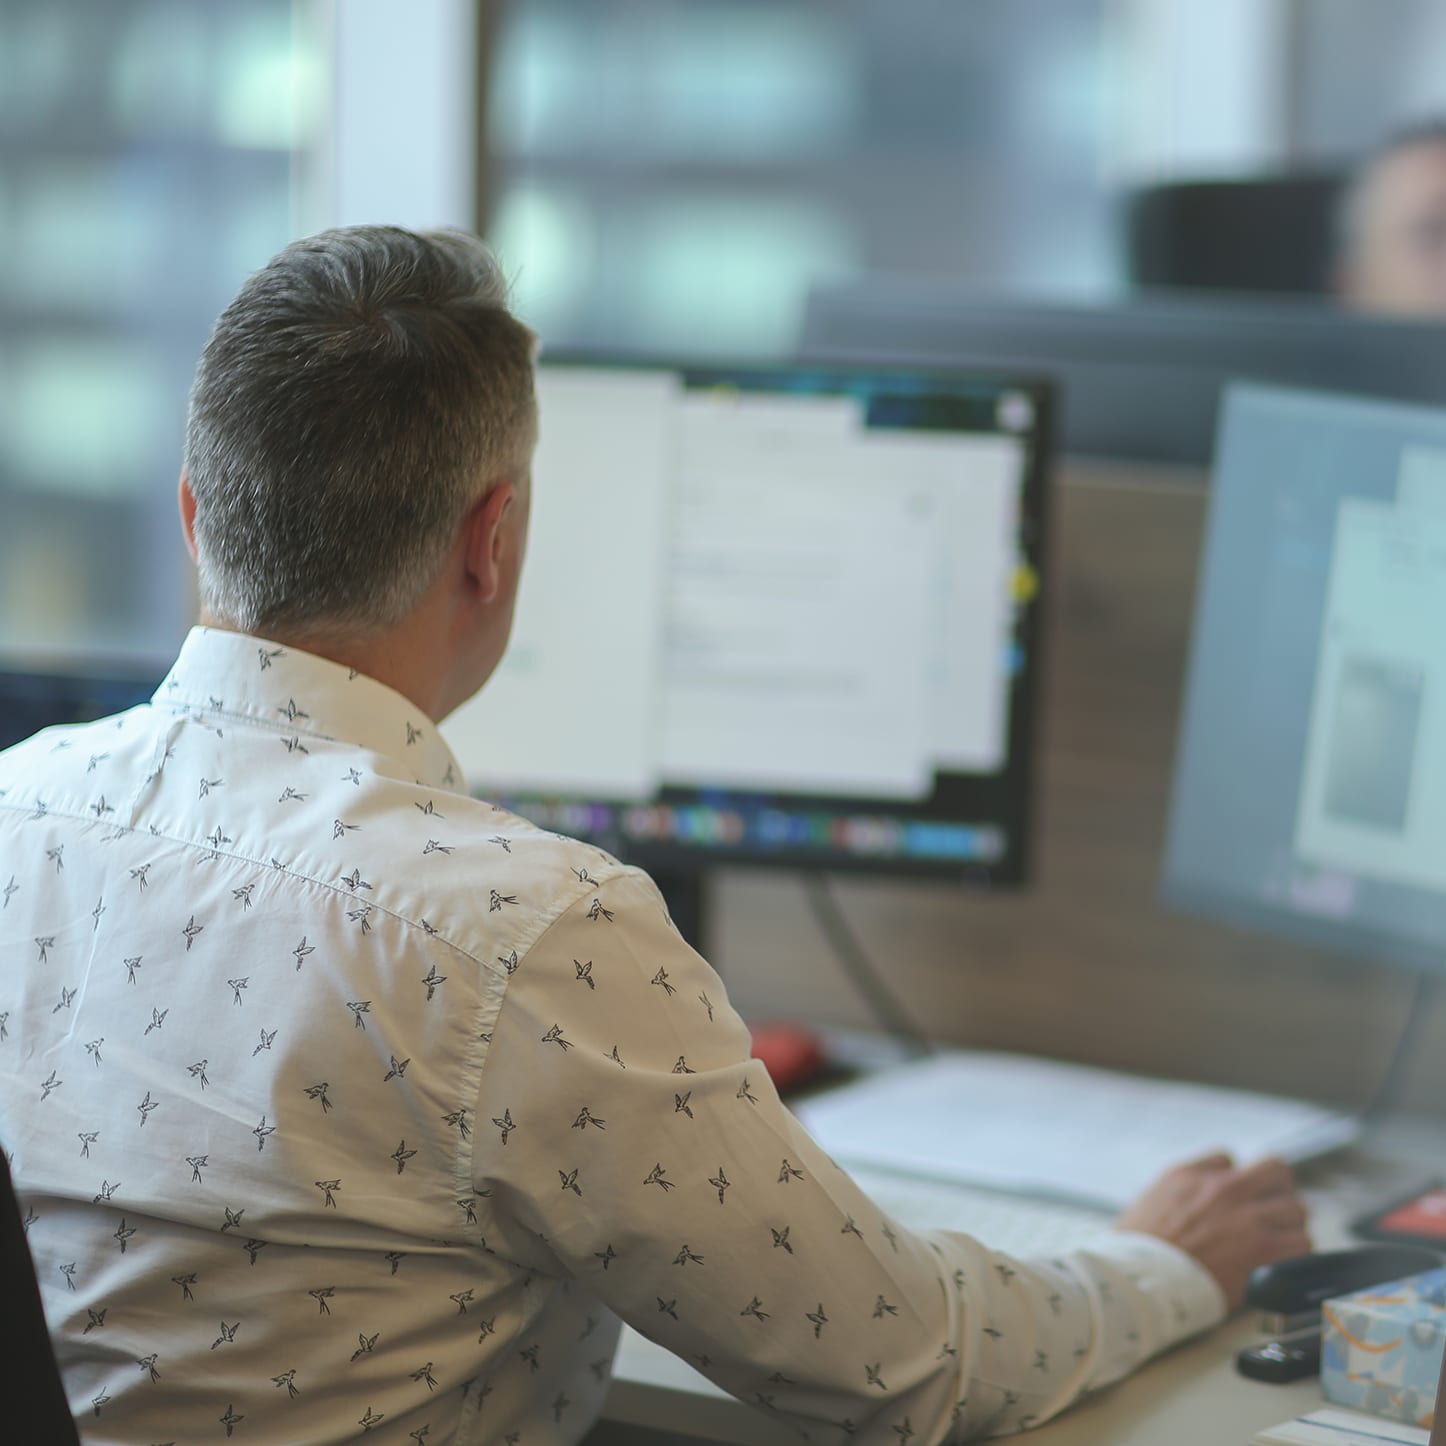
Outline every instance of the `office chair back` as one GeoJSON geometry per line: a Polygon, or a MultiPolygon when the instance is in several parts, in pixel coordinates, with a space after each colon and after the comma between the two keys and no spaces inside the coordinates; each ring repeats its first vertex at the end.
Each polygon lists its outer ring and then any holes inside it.
{"type": "Polygon", "coordinates": [[[5,1157],[0,1152],[0,1398],[6,1402],[7,1432],[7,1439],[57,1446],[78,1446],[78,1438],[49,1339],[33,1263],[5,1157]]]}
{"type": "Polygon", "coordinates": [[[1321,294],[1329,292],[1335,242],[1335,211],[1344,179],[1334,175],[1304,175],[1255,180],[1170,182],[1141,189],[1132,196],[1127,213],[1127,256],[1130,279],[1138,286],[1222,291],[1321,294]]]}

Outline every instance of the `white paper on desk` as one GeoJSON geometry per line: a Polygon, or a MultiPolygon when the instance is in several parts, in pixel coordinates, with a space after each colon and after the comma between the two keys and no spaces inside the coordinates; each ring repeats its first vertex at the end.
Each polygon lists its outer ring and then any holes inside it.
{"type": "Polygon", "coordinates": [[[1429,1431],[1409,1425],[1348,1410],[1328,1408],[1304,1415],[1261,1432],[1251,1438],[1250,1446],[1429,1446],[1429,1431]]]}
{"type": "Polygon", "coordinates": [[[1358,1121],[1306,1102],[1136,1076],[1010,1054],[956,1051],[886,1070],[798,1105],[796,1113],[823,1148],[841,1163],[860,1163],[1031,1194],[1057,1195],[1116,1209],[1127,1205],[1166,1168],[1214,1150],[1225,1149],[1243,1163],[1271,1153],[1296,1162],[1350,1141],[1359,1131],[1358,1121]]]}

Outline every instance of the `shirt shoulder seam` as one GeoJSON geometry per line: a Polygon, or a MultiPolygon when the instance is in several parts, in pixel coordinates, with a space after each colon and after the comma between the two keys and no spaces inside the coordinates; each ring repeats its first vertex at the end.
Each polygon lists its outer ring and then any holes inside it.
{"type": "MultiPolygon", "coordinates": [[[[192,853],[210,852],[261,869],[285,874],[292,878],[313,884],[343,898],[353,899],[413,929],[420,929],[431,939],[449,947],[490,974],[498,974],[497,968],[472,950],[449,935],[382,903],[367,900],[333,882],[285,865],[224,849],[208,850],[205,844],[164,832],[151,832],[149,828],[113,823],[105,826],[142,838],[155,838],[192,853]]],[[[638,872],[618,862],[601,871],[605,878],[593,881],[587,888],[572,887],[549,906],[531,916],[540,926],[517,952],[524,958],[558,920],[591,892],[616,879],[638,872]]],[[[67,809],[46,807],[38,817],[62,819],[88,827],[98,827],[101,821],[67,809]]],[[[37,794],[33,803],[20,803],[0,798],[0,811],[14,815],[33,812],[43,804],[37,794]]]]}

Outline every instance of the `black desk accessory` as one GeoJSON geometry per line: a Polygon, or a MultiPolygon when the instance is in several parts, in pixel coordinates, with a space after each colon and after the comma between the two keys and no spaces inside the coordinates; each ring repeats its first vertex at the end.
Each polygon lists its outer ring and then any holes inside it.
{"type": "Polygon", "coordinates": [[[1249,1378],[1279,1385],[1319,1373],[1321,1354],[1320,1307],[1326,1300],[1441,1266],[1443,1257],[1436,1251],[1413,1245],[1381,1244],[1303,1255],[1254,1270],[1247,1285],[1246,1305],[1265,1312],[1264,1328],[1275,1337],[1240,1351],[1236,1358],[1237,1371],[1249,1378]]]}

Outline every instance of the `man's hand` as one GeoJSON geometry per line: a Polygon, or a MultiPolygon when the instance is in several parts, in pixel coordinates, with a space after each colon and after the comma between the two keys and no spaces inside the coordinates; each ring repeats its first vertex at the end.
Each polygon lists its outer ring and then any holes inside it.
{"type": "Polygon", "coordinates": [[[1153,1235],[1186,1251],[1216,1278],[1232,1311],[1243,1303],[1246,1281],[1254,1267],[1309,1252],[1313,1247],[1306,1229],[1307,1214],[1288,1165],[1278,1159],[1266,1158],[1244,1169],[1237,1169],[1228,1155],[1216,1154],[1173,1168],[1160,1177],[1116,1222],[1118,1227],[1153,1235]]]}

